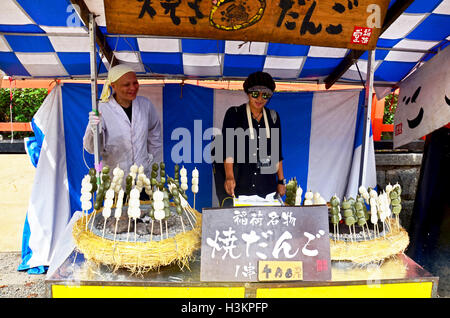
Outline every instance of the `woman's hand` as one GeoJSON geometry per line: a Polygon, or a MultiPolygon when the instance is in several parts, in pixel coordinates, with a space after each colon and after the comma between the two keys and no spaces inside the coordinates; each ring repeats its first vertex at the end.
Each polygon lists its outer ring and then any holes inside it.
{"type": "Polygon", "coordinates": [[[234,197],[234,191],[236,184],[234,178],[226,178],[224,185],[225,190],[229,195],[234,197]]]}
{"type": "Polygon", "coordinates": [[[92,112],[89,112],[89,125],[92,131],[94,132],[97,128],[97,126],[100,133],[102,129],[101,124],[101,113],[99,112],[98,116],[94,111],[90,111],[92,112]]]}
{"type": "Polygon", "coordinates": [[[283,197],[286,193],[286,185],[278,184],[277,187],[277,193],[281,196],[279,197],[283,197]]]}

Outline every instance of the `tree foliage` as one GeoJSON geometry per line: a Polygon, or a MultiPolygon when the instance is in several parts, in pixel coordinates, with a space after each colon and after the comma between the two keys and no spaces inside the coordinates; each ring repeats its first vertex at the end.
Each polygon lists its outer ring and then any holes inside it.
{"type": "MultiPolygon", "coordinates": [[[[48,90],[44,88],[22,88],[18,89],[12,89],[12,122],[31,122],[32,118],[42,104],[48,94],[48,90]]],[[[10,107],[11,103],[10,88],[2,88],[0,91],[0,122],[11,122],[11,114],[10,107]]],[[[25,132],[14,132],[14,138],[24,138],[22,137],[33,135],[33,133],[25,132]]],[[[11,132],[0,132],[4,138],[10,138],[11,132]]]]}
{"type": "Polygon", "coordinates": [[[398,95],[392,93],[388,95],[387,95],[385,99],[385,103],[383,119],[383,123],[386,124],[393,124],[394,122],[394,117],[398,101],[398,95]]]}

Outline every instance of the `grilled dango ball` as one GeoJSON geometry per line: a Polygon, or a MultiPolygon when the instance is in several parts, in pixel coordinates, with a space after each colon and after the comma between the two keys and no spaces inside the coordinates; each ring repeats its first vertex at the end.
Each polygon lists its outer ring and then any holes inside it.
{"type": "Polygon", "coordinates": [[[338,214],[332,214],[330,218],[331,223],[334,224],[338,224],[340,220],[338,214]]]}
{"type": "Polygon", "coordinates": [[[286,204],[292,206],[296,205],[295,204],[295,200],[297,187],[297,182],[295,178],[294,179],[290,179],[286,185],[286,204]]]}
{"type": "Polygon", "coordinates": [[[365,210],[366,208],[365,206],[363,197],[360,195],[358,195],[355,202],[354,207],[356,211],[355,215],[357,219],[357,224],[362,227],[363,226],[366,224],[369,217],[365,210]]]}
{"type": "Polygon", "coordinates": [[[397,216],[401,211],[402,206],[401,205],[401,197],[400,195],[401,191],[400,187],[396,185],[393,189],[389,194],[390,199],[391,201],[392,209],[392,213],[397,216]]]}
{"type": "Polygon", "coordinates": [[[339,206],[340,202],[339,198],[335,195],[334,194],[330,200],[330,204],[333,206],[339,206]]]}
{"type": "Polygon", "coordinates": [[[347,223],[351,223],[350,225],[354,224],[356,221],[354,215],[354,211],[352,206],[352,202],[355,200],[348,200],[344,198],[342,205],[343,215],[345,219],[345,223],[348,225],[347,223]]]}
{"type": "Polygon", "coordinates": [[[313,205],[313,201],[314,195],[312,191],[308,190],[305,194],[304,198],[303,205],[313,205]]]}
{"type": "Polygon", "coordinates": [[[351,226],[351,225],[355,224],[356,221],[354,217],[352,216],[347,217],[345,219],[345,223],[347,226],[351,226]]]}
{"type": "Polygon", "coordinates": [[[357,224],[361,227],[363,227],[367,222],[365,218],[366,217],[360,217],[359,219],[358,217],[357,224]]]}

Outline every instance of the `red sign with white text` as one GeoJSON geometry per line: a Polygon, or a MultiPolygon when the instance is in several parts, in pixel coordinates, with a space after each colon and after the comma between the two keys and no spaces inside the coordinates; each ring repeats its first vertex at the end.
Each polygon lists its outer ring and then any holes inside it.
{"type": "Polygon", "coordinates": [[[372,32],[372,28],[360,27],[355,26],[354,29],[352,36],[351,43],[354,44],[358,44],[367,45],[369,42],[372,32]]]}

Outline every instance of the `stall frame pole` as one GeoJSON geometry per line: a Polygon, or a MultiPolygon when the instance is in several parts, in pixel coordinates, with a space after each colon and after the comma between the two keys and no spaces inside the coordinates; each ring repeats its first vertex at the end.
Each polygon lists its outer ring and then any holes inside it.
{"type": "MultiPolygon", "coordinates": [[[[89,25],[90,47],[90,61],[91,93],[92,111],[99,115],[98,111],[97,96],[98,96],[97,89],[97,81],[96,48],[95,23],[94,15],[91,12],[89,15],[89,25]]],[[[97,171],[97,183],[100,184],[100,169],[99,162],[100,164],[99,145],[99,135],[98,124],[93,130],[94,152],[94,159],[95,167],[97,171]]]]}
{"type": "Polygon", "coordinates": [[[366,77],[365,90],[364,122],[363,127],[363,134],[361,154],[360,168],[359,183],[360,186],[365,186],[366,179],[367,163],[370,134],[371,115],[372,109],[372,102],[374,74],[375,54],[373,49],[368,52],[368,60],[366,77]]]}

